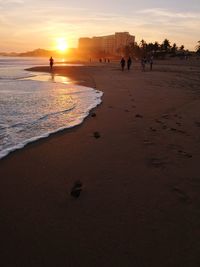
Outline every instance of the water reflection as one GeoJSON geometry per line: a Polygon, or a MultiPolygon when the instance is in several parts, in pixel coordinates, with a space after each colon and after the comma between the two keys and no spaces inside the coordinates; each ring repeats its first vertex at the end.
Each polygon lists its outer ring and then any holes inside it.
{"type": "MultiPolygon", "coordinates": [[[[57,83],[69,84],[76,83],[76,82],[72,80],[68,77],[56,75],[54,72],[49,73],[51,74],[45,74],[43,73],[36,76],[25,78],[21,80],[28,80],[41,81],[46,82],[46,81],[50,82],[57,83]]],[[[36,74],[34,73],[33,73],[34,75],[36,74]]]]}
{"type": "Polygon", "coordinates": [[[53,82],[55,82],[55,75],[52,71],[50,78],[50,81],[53,82]]]}

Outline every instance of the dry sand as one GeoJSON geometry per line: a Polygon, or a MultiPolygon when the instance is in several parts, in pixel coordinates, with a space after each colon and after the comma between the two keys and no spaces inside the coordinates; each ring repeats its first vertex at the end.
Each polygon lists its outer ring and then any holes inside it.
{"type": "MultiPolygon", "coordinates": [[[[131,71],[121,72],[116,64],[93,64],[83,67],[54,67],[54,73],[65,75],[75,81],[80,80],[81,84],[94,87],[104,92],[103,103],[95,109],[96,117],[89,116],[82,125],[59,133],[29,145],[23,149],[12,154],[0,161],[0,219],[1,239],[0,262],[2,267],[40,267],[77,267],[82,266],[129,267],[193,267],[200,266],[200,106],[200,61],[168,61],[156,62],[152,71],[141,72],[139,64],[135,64],[131,71]],[[74,182],[79,179],[83,184],[83,190],[79,198],[75,199],[70,196],[70,190],[74,182]],[[95,131],[99,132],[100,138],[93,137],[95,131]]],[[[39,67],[36,71],[48,71],[48,67],[39,67]]]]}

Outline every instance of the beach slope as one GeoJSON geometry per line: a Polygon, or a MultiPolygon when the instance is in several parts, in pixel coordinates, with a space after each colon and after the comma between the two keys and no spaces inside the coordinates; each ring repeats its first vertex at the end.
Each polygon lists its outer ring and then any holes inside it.
{"type": "MultiPolygon", "coordinates": [[[[0,161],[0,191],[1,265],[5,267],[16,266],[55,266],[59,267],[70,266],[76,267],[80,266],[169,267],[199,266],[200,216],[199,212],[200,198],[200,170],[199,166],[200,154],[200,86],[199,63],[191,61],[177,62],[162,61],[155,64],[152,71],[141,72],[139,64],[135,64],[131,70],[122,72],[117,64],[102,64],[74,67],[54,67],[54,74],[66,76],[78,83],[104,92],[102,104],[93,111],[82,125],[61,132],[27,146],[23,149],[15,152],[0,161]],[[82,191],[79,198],[75,199],[69,193],[76,180],[83,182],[82,191]]],[[[39,67],[31,70],[48,73],[48,67],[39,67]]]]}

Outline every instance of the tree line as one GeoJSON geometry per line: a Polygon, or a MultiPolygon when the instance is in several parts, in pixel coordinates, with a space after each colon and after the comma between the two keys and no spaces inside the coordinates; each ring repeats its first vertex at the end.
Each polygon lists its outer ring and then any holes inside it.
{"type": "MultiPolygon", "coordinates": [[[[190,50],[185,50],[184,44],[183,46],[182,44],[179,48],[175,42],[171,46],[171,42],[167,39],[163,39],[165,40],[160,44],[157,42],[152,43],[148,43],[144,40],[142,39],[139,44],[135,43],[132,43],[124,47],[121,52],[126,56],[131,56],[135,58],[140,58],[145,56],[149,56],[153,55],[155,57],[159,58],[163,58],[167,55],[172,56],[170,57],[177,56],[181,57],[184,56],[188,56],[192,54],[188,51],[190,50]]],[[[200,41],[196,42],[198,43],[196,47],[196,52],[200,54],[200,41]]]]}

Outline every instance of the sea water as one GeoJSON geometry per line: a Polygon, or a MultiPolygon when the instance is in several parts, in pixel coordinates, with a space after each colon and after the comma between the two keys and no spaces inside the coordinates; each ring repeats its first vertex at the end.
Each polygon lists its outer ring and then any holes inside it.
{"type": "Polygon", "coordinates": [[[53,133],[81,124],[88,115],[90,110],[101,103],[102,92],[96,90],[92,88],[77,85],[72,82],[66,77],[54,76],[50,74],[28,72],[23,69],[34,66],[48,65],[47,59],[17,58],[0,57],[0,159],[9,154],[10,152],[23,147],[29,143],[48,136],[53,133]]]}

